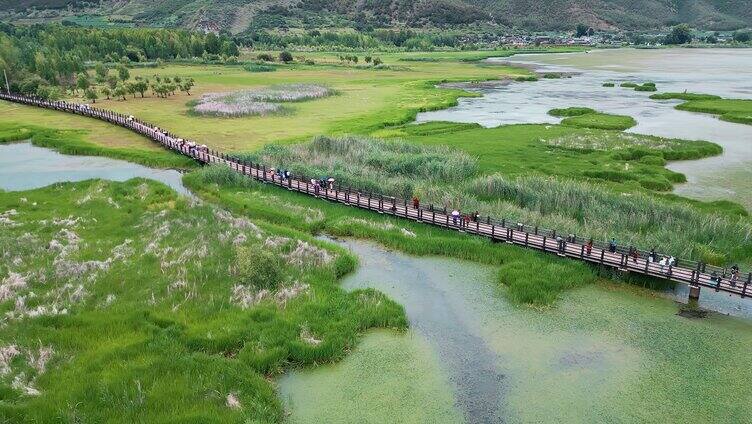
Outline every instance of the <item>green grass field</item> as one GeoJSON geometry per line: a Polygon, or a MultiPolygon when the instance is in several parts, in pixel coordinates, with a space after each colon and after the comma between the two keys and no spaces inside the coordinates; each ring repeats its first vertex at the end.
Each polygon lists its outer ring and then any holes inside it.
{"type": "MultiPolygon", "coordinates": [[[[145,99],[129,97],[127,101],[111,100],[98,100],[97,105],[127,114],[133,114],[167,129],[224,151],[254,150],[272,142],[285,142],[306,140],[318,134],[365,133],[390,125],[411,121],[417,112],[447,107],[455,104],[458,97],[477,95],[461,90],[438,89],[433,86],[442,81],[482,80],[506,78],[528,74],[527,70],[498,66],[483,66],[477,63],[445,59],[435,62],[404,62],[394,69],[376,69],[341,65],[333,53],[304,54],[317,62],[314,66],[297,64],[277,66],[277,72],[249,72],[241,66],[173,65],[160,68],[135,68],[130,71],[132,76],[150,77],[154,75],[192,77],[196,80],[195,91],[189,96],[183,93],[164,98],[149,95],[145,99]],[[338,95],[313,101],[291,104],[287,114],[228,119],[224,118],[191,116],[189,102],[204,93],[227,91],[292,83],[325,84],[336,91],[338,95]]],[[[145,143],[133,135],[123,136],[126,131],[100,131],[106,124],[91,123],[83,124],[80,118],[0,102],[0,123],[16,122],[27,123],[36,122],[41,117],[52,117],[46,123],[55,128],[91,128],[90,142],[107,146],[114,144],[140,147],[145,143]]],[[[381,55],[386,64],[398,64],[399,55],[381,55]]]]}

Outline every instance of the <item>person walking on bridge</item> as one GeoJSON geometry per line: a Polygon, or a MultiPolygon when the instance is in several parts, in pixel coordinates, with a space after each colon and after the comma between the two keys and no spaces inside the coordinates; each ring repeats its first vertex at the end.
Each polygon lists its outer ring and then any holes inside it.
{"type": "Polygon", "coordinates": [[[731,278],[730,280],[732,287],[736,287],[736,283],[738,279],[740,271],[739,268],[738,264],[734,264],[731,268],[731,278]]]}
{"type": "Polygon", "coordinates": [[[420,201],[418,197],[417,196],[413,196],[412,200],[413,208],[415,209],[419,209],[420,205],[420,201]]]}
{"type": "Polygon", "coordinates": [[[590,256],[592,251],[593,244],[593,240],[591,237],[585,246],[585,252],[587,256],[590,256]]]}
{"type": "Polygon", "coordinates": [[[609,252],[614,253],[616,253],[617,247],[617,243],[615,238],[612,238],[610,242],[609,243],[609,252]]]}
{"type": "Polygon", "coordinates": [[[460,218],[460,212],[456,209],[451,212],[451,214],[452,220],[454,225],[457,226],[459,218],[460,218]]]}

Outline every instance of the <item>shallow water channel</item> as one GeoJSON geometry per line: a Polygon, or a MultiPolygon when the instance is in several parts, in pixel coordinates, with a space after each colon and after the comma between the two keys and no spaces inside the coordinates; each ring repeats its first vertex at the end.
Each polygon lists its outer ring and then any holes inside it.
{"type": "Polygon", "coordinates": [[[344,422],[629,422],[651,421],[670,416],[682,421],[701,416],[717,422],[732,422],[752,412],[750,380],[752,373],[744,364],[752,359],[752,320],[712,314],[708,319],[694,320],[677,316],[678,304],[651,291],[624,285],[596,285],[569,292],[552,308],[540,310],[511,305],[495,281],[493,269],[468,262],[432,257],[415,257],[388,250],[366,241],[338,241],[359,257],[360,268],[341,282],[347,290],[373,286],[404,306],[412,328],[405,334],[382,331],[371,333],[341,363],[285,374],[279,381],[279,393],[293,423],[344,422]],[[724,398],[720,405],[712,399],[724,398]]]}
{"type": "Polygon", "coordinates": [[[574,106],[587,106],[603,112],[633,116],[638,123],[630,132],[685,139],[700,139],[714,142],[725,148],[722,155],[704,159],[669,163],[668,168],[686,175],[689,182],[676,186],[675,193],[702,200],[728,199],[742,204],[752,211],[752,126],[721,121],[713,115],[680,111],[673,108],[681,101],[656,101],[648,98],[652,94],[618,87],[618,83],[626,81],[643,82],[656,82],[659,92],[693,92],[719,95],[730,98],[752,98],[752,80],[746,70],[752,69],[752,49],[671,49],[649,50],[620,49],[616,50],[598,50],[586,53],[520,55],[509,58],[488,59],[488,64],[510,63],[533,67],[542,72],[575,72],[573,78],[543,79],[536,82],[514,83],[494,88],[476,89],[485,95],[479,98],[461,99],[457,107],[418,114],[417,122],[446,121],[478,123],[486,127],[522,123],[557,123],[561,120],[547,114],[550,109],[574,106]],[[603,82],[616,82],[617,88],[602,87],[603,82]]]}
{"type": "Polygon", "coordinates": [[[192,196],[190,192],[182,183],[182,174],[176,170],[155,169],[125,161],[103,157],[68,155],[62,154],[50,149],[35,146],[28,142],[19,142],[15,143],[0,144],[0,189],[11,191],[27,190],[46,186],[55,183],[68,181],[73,182],[96,178],[117,181],[125,181],[132,178],[141,177],[159,181],[169,186],[180,194],[192,196]]]}

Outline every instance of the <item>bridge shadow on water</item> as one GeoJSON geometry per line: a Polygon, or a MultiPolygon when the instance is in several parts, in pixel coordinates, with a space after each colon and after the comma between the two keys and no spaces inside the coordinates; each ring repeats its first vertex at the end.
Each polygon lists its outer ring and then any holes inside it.
{"type": "Polygon", "coordinates": [[[458,298],[453,286],[482,279],[488,279],[490,270],[478,265],[437,258],[419,258],[390,252],[373,244],[353,240],[341,241],[337,243],[349,249],[359,258],[360,266],[356,272],[344,279],[343,286],[349,290],[368,287],[380,290],[404,306],[411,328],[429,341],[453,386],[458,409],[463,412],[468,423],[500,423],[504,386],[504,377],[499,371],[497,354],[488,347],[484,339],[475,335],[478,324],[475,317],[470,314],[464,306],[465,299],[458,298]]]}

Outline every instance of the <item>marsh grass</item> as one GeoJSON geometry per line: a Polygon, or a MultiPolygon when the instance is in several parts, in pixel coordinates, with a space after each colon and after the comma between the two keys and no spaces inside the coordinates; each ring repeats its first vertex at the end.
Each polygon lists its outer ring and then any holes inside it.
{"type": "Polygon", "coordinates": [[[500,175],[491,175],[477,178],[465,186],[467,192],[487,201],[467,199],[465,203],[470,207],[474,206],[494,215],[517,221],[604,240],[616,237],[621,245],[635,245],[670,252],[678,257],[690,258],[718,265],[724,265],[732,261],[740,261],[748,265],[752,263],[752,223],[745,217],[735,217],[706,214],[686,205],[664,201],[647,195],[635,193],[627,195],[595,187],[585,182],[537,177],[506,178],[500,175]]]}
{"type": "Polygon", "coordinates": [[[192,111],[196,114],[201,115],[230,117],[266,115],[283,112],[284,108],[280,103],[298,102],[326,97],[335,93],[330,89],[324,86],[312,84],[283,84],[264,88],[244,90],[227,93],[205,93],[192,107],[192,111]]]}
{"type": "Polygon", "coordinates": [[[272,223],[283,223],[300,230],[312,233],[324,232],[336,236],[373,240],[387,247],[418,255],[440,255],[499,266],[510,265],[500,271],[503,278],[499,280],[513,302],[543,307],[553,303],[568,289],[591,283],[595,280],[595,271],[587,265],[503,244],[494,244],[485,239],[448,231],[405,220],[384,216],[334,203],[329,203],[294,192],[283,191],[272,199],[258,193],[279,193],[277,189],[259,183],[253,188],[239,188],[235,186],[201,185],[198,175],[204,170],[199,170],[184,176],[184,184],[205,199],[225,205],[235,212],[249,216],[259,217],[272,223]],[[311,224],[287,214],[286,205],[290,203],[319,210],[324,217],[323,221],[311,224]],[[516,272],[519,268],[542,269],[547,281],[541,285],[531,284],[527,274],[516,272]]]}
{"type": "Polygon", "coordinates": [[[752,125],[752,100],[740,99],[703,99],[699,100],[691,100],[676,106],[676,109],[694,112],[706,113],[719,115],[721,120],[738,123],[752,125]]]}
{"type": "Polygon", "coordinates": [[[662,93],[651,95],[649,99],[660,100],[670,100],[672,99],[689,101],[694,100],[718,100],[722,98],[719,96],[706,94],[694,93],[687,93],[665,92],[667,93],[662,93]]]}
{"type": "Polygon", "coordinates": [[[243,160],[264,163],[277,168],[290,170],[295,174],[319,179],[332,176],[340,184],[361,190],[407,197],[414,192],[418,184],[429,183],[448,183],[457,182],[475,174],[477,170],[476,160],[467,155],[445,147],[433,147],[398,141],[388,141],[359,137],[332,137],[318,136],[308,143],[284,146],[269,146],[256,153],[236,156],[243,160]]]}
{"type": "Polygon", "coordinates": [[[720,146],[705,141],[673,139],[653,136],[612,131],[605,133],[582,132],[541,140],[546,144],[557,147],[576,150],[613,152],[612,157],[622,160],[631,160],[638,159],[643,163],[661,166],[668,160],[680,160],[695,159],[719,154],[723,151],[720,146]]]}
{"type": "Polygon", "coordinates": [[[563,115],[568,117],[561,121],[561,125],[572,126],[582,128],[586,128],[623,131],[636,125],[637,123],[632,117],[623,115],[617,115],[594,112],[595,113],[588,113],[582,110],[574,110],[581,113],[574,115],[563,115]]]}
{"type": "Polygon", "coordinates": [[[30,374],[26,361],[13,361],[7,374],[0,376],[0,419],[7,422],[46,421],[55,416],[73,422],[280,422],[284,416],[269,376],[288,368],[340,360],[354,345],[363,331],[375,327],[406,328],[404,309],[374,290],[342,291],[335,280],[354,268],[356,260],[345,250],[298,232],[180,197],[163,184],[137,179],[121,183],[98,181],[58,184],[32,191],[0,193],[0,211],[17,210],[12,216],[15,225],[0,232],[0,282],[12,272],[25,276],[25,284],[15,284],[13,293],[1,301],[0,348],[11,342],[24,350],[48,345],[54,352],[44,371],[30,374]],[[277,275],[282,288],[266,291],[245,287],[235,278],[238,247],[276,252],[284,261],[277,275]],[[266,243],[270,240],[295,239],[308,245],[307,252],[323,250],[335,258],[326,264],[314,263],[304,266],[289,257],[293,253],[266,243]],[[22,372],[39,395],[29,395],[14,387],[13,382],[22,372]],[[238,303],[237,293],[253,296],[254,302],[238,303]],[[320,342],[312,343],[301,337],[303,330],[320,342]],[[227,404],[230,393],[240,408],[227,404]]]}
{"type": "Polygon", "coordinates": [[[551,109],[548,113],[549,115],[557,117],[571,117],[584,115],[598,113],[593,109],[585,107],[570,107],[568,108],[559,108],[551,109]]]}
{"type": "MultiPolygon", "coordinates": [[[[749,262],[752,257],[749,222],[748,218],[705,213],[690,205],[659,199],[632,189],[629,193],[603,188],[587,181],[578,183],[568,179],[560,180],[537,177],[515,179],[497,175],[477,176],[477,164],[473,158],[455,149],[444,147],[349,137],[341,138],[319,137],[308,143],[285,146],[271,146],[254,155],[246,155],[243,159],[291,170],[296,174],[321,178],[333,175],[340,185],[408,199],[417,193],[424,204],[432,203],[440,207],[459,208],[463,211],[478,211],[483,214],[604,240],[615,236],[621,241],[647,249],[654,247],[677,256],[720,264],[735,260],[749,262]],[[683,222],[692,228],[684,231],[683,222]]],[[[684,175],[665,170],[662,166],[668,160],[692,157],[701,157],[720,152],[718,145],[700,141],[693,142],[599,130],[566,131],[560,136],[538,140],[554,149],[573,154],[592,154],[591,160],[616,165],[602,167],[588,166],[586,161],[576,177],[634,184],[651,190],[668,191],[676,183],[684,181],[684,175]]],[[[474,126],[458,125],[456,138],[472,143],[471,131],[480,131],[479,138],[491,130],[478,129],[474,126]]],[[[433,135],[434,130],[451,131],[451,124],[440,124],[410,127],[410,131],[433,135]]],[[[316,229],[326,228],[327,224],[317,221],[316,229]]]]}

